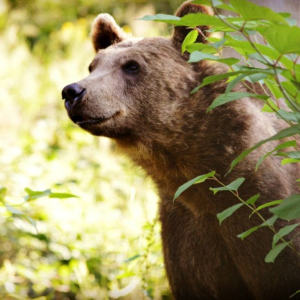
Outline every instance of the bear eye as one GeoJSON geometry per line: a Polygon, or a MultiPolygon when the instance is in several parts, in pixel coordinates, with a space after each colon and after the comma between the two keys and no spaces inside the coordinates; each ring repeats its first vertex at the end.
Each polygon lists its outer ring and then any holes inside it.
{"type": "Polygon", "coordinates": [[[139,64],[135,61],[130,61],[126,63],[125,63],[122,68],[123,71],[128,74],[135,74],[139,72],[140,68],[139,64]]]}

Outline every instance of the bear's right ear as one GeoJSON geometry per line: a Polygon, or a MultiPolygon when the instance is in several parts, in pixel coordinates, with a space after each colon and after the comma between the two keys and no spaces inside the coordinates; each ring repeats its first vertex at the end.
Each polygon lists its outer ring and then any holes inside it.
{"type": "MultiPolygon", "coordinates": [[[[188,14],[195,13],[203,13],[211,15],[213,15],[213,12],[211,8],[203,5],[199,5],[191,3],[190,1],[185,1],[179,8],[176,13],[176,16],[180,17],[180,18],[188,14]]],[[[177,46],[180,47],[182,43],[187,35],[192,29],[184,26],[178,26],[174,28],[174,31],[172,39],[173,43],[177,46]]],[[[209,29],[209,26],[198,26],[198,27],[206,37],[207,36],[210,35],[205,31],[209,29]]],[[[199,33],[197,40],[197,42],[205,43],[206,42],[204,37],[200,34],[199,33]]]]}
{"type": "Polygon", "coordinates": [[[104,49],[112,45],[120,42],[126,39],[126,35],[124,31],[117,25],[113,17],[108,14],[104,13],[105,14],[99,14],[95,19],[92,25],[92,30],[91,34],[94,48],[97,53],[99,49],[104,49]]]}

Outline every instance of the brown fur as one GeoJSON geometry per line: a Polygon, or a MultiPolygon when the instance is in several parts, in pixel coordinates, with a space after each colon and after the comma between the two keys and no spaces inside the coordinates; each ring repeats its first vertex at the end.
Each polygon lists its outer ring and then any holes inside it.
{"type": "MultiPolygon", "coordinates": [[[[254,167],[259,157],[278,143],[273,143],[263,146],[243,160],[228,177],[224,177],[232,160],[243,150],[274,134],[285,125],[270,114],[260,112],[261,107],[258,101],[247,98],[224,105],[206,114],[206,109],[219,94],[223,93],[226,87],[225,82],[218,82],[205,87],[195,94],[189,92],[207,76],[227,72],[224,67],[204,61],[193,65],[187,63],[186,58],[180,54],[180,45],[188,29],[180,27],[176,28],[172,39],[161,38],[127,39],[114,22],[107,26],[111,31],[104,34],[99,30],[102,19],[101,14],[94,25],[93,38],[95,50],[100,49],[91,65],[91,74],[77,84],[87,92],[71,107],[66,105],[69,114],[73,121],[101,119],[98,124],[79,123],[82,128],[95,135],[113,138],[120,148],[138,165],[142,166],[155,182],[161,199],[160,210],[164,256],[167,273],[174,297],[178,300],[209,299],[286,299],[300,288],[300,259],[288,249],[284,250],[272,265],[265,263],[264,258],[271,248],[272,232],[267,228],[259,230],[242,241],[236,235],[262,222],[255,215],[249,219],[249,209],[243,208],[219,225],[216,214],[237,203],[237,199],[227,192],[213,195],[209,188],[216,185],[211,181],[196,185],[186,191],[173,203],[174,193],[180,185],[197,176],[213,170],[217,170],[217,175],[225,184],[239,177],[247,178],[240,190],[241,197],[246,199],[257,193],[261,193],[260,204],[272,200],[284,198],[300,191],[294,183],[299,173],[299,166],[294,164],[281,167],[278,157],[269,157],[256,173],[254,167]],[[133,61],[140,65],[138,72],[128,73],[126,66],[133,61]],[[105,49],[106,44],[113,45],[105,49]],[[107,42],[107,35],[112,39],[107,42]]],[[[204,7],[185,2],[178,12],[180,16],[190,12],[204,11],[204,7]]],[[[287,224],[283,221],[277,221],[278,228],[287,224]]],[[[270,214],[265,209],[264,215],[267,219],[270,214]]],[[[245,88],[238,86],[240,92],[245,88]]]]}

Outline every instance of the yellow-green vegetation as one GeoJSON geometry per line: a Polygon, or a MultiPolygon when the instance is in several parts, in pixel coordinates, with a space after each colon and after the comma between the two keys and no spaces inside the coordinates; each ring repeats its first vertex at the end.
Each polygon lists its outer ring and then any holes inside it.
{"type": "Polygon", "coordinates": [[[75,1],[60,6],[54,1],[37,1],[27,2],[10,1],[0,3],[0,108],[1,112],[0,125],[0,224],[0,299],[14,299],[170,299],[163,266],[159,224],[157,218],[157,198],[153,185],[142,171],[132,165],[126,158],[119,155],[109,139],[93,137],[71,123],[64,109],[60,91],[65,85],[79,80],[88,74],[87,67],[94,54],[88,35],[92,14],[96,15],[99,11],[90,12],[94,1],[80,1],[79,8],[87,8],[87,17],[67,21],[69,15],[77,15],[75,1]],[[56,15],[57,23],[52,20],[56,15]],[[45,10],[41,14],[39,8],[45,10]]]}

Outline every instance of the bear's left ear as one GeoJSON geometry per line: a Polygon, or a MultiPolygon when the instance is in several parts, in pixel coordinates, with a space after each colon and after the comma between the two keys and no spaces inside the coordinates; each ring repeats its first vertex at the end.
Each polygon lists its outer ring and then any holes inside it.
{"type": "MultiPolygon", "coordinates": [[[[188,14],[195,13],[203,13],[211,15],[213,15],[213,12],[211,8],[203,5],[199,5],[191,3],[190,1],[185,1],[179,8],[176,13],[176,16],[180,17],[180,18],[188,14]]],[[[174,28],[174,30],[172,40],[174,44],[176,44],[179,48],[187,35],[192,29],[184,26],[178,26],[174,28]]],[[[207,36],[210,35],[205,31],[209,29],[209,26],[198,26],[198,27],[206,37],[207,36]]],[[[204,37],[200,34],[199,33],[197,40],[197,42],[205,43],[206,42],[204,37]]]]}
{"type": "Polygon", "coordinates": [[[113,17],[108,14],[104,13],[98,15],[95,19],[92,25],[92,30],[91,34],[94,48],[97,53],[99,49],[104,49],[112,45],[120,42],[126,39],[126,35],[124,31],[117,25],[113,17]]]}

